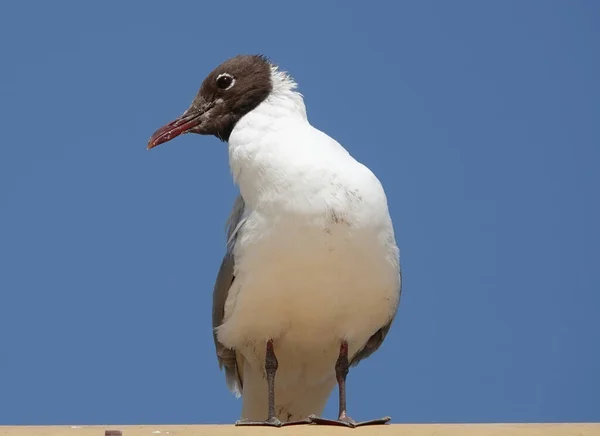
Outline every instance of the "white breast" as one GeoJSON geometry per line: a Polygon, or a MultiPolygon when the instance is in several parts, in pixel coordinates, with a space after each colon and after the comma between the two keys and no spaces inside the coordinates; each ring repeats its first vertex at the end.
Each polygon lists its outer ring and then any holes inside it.
{"type": "Polygon", "coordinates": [[[236,278],[225,308],[225,322],[219,330],[219,339],[224,345],[234,348],[243,348],[249,341],[260,343],[272,338],[280,345],[284,340],[297,348],[305,349],[326,347],[345,339],[357,347],[364,345],[368,338],[391,319],[398,303],[399,277],[394,245],[387,244],[385,232],[372,229],[358,231],[347,228],[345,224],[333,224],[326,229],[295,224],[292,218],[275,223],[257,214],[252,214],[246,224],[253,229],[242,234],[236,249],[236,278]]]}
{"type": "Polygon", "coordinates": [[[343,147],[300,117],[278,117],[267,109],[254,111],[239,121],[230,138],[230,162],[235,179],[250,211],[235,248],[236,278],[226,303],[224,322],[218,332],[219,341],[231,348],[263,351],[262,347],[267,339],[274,339],[279,348],[309,351],[323,349],[331,350],[334,359],[340,340],[348,340],[351,355],[367,341],[369,337],[390,320],[397,308],[400,284],[397,247],[383,189],[372,172],[352,158],[343,147]]]}

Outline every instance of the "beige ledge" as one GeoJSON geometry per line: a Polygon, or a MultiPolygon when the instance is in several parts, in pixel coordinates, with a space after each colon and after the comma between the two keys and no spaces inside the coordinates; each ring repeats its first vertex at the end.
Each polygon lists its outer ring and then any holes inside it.
{"type": "Polygon", "coordinates": [[[279,428],[251,427],[235,427],[231,425],[155,425],[125,426],[0,426],[0,436],[104,436],[106,430],[120,430],[123,436],[225,436],[233,435],[256,436],[268,435],[273,436],[292,436],[349,435],[358,433],[365,436],[464,436],[576,436],[600,436],[600,423],[560,423],[556,424],[400,424],[365,427],[354,429],[310,425],[279,428]]]}

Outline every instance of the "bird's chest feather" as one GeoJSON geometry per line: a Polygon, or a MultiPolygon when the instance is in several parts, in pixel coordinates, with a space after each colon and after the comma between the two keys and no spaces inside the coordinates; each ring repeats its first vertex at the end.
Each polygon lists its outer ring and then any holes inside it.
{"type": "Polygon", "coordinates": [[[219,340],[226,345],[236,348],[245,344],[275,339],[299,349],[306,348],[315,349],[321,340],[324,349],[345,338],[357,344],[363,343],[390,318],[397,305],[399,284],[397,266],[394,261],[393,247],[387,246],[378,228],[355,228],[350,222],[338,217],[322,217],[309,222],[291,217],[282,217],[278,220],[267,220],[258,213],[249,217],[236,245],[236,278],[226,303],[224,323],[219,331],[219,340]]]}
{"type": "Polygon", "coordinates": [[[233,132],[230,142],[230,162],[233,173],[249,211],[235,242],[235,279],[227,297],[223,322],[218,331],[218,339],[225,346],[238,349],[262,350],[267,340],[274,339],[276,346],[308,353],[320,350],[336,350],[341,340],[347,340],[354,351],[391,319],[396,310],[399,297],[399,280],[398,255],[384,193],[379,182],[371,172],[352,158],[338,143],[305,123],[300,125],[295,121],[280,121],[268,134],[248,126],[233,132]],[[279,135],[283,130],[294,131],[294,135],[279,135]]]}

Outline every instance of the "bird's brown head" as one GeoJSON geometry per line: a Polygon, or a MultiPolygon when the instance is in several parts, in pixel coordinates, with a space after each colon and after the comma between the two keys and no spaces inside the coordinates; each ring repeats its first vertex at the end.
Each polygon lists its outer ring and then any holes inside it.
{"type": "Polygon", "coordinates": [[[180,117],[159,129],[153,134],[148,143],[148,149],[168,141],[184,133],[192,133],[213,135],[226,142],[236,123],[246,114],[251,111],[267,98],[272,89],[271,70],[271,65],[267,58],[261,55],[240,55],[226,61],[213,70],[204,80],[196,96],[191,105],[180,117]]]}

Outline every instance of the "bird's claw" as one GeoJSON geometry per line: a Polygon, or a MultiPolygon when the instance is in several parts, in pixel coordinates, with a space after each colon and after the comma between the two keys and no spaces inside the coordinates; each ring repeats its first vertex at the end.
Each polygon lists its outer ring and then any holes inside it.
{"type": "Polygon", "coordinates": [[[322,418],[318,416],[314,415],[310,415],[309,418],[312,423],[319,425],[324,425],[343,426],[351,428],[355,428],[360,426],[375,425],[381,425],[385,424],[391,420],[391,417],[387,416],[382,418],[365,421],[357,422],[347,415],[341,416],[336,420],[322,418]]]}
{"type": "Polygon", "coordinates": [[[264,421],[254,421],[246,419],[239,420],[234,424],[237,426],[265,426],[278,427],[298,425],[306,424],[310,424],[313,422],[308,418],[302,420],[283,422],[281,422],[278,418],[274,417],[264,421]]]}
{"type": "Polygon", "coordinates": [[[307,424],[312,424],[312,420],[311,420],[308,418],[300,420],[284,422],[283,421],[282,426],[289,426],[307,424]]]}
{"type": "Polygon", "coordinates": [[[235,426],[263,426],[280,427],[284,424],[277,418],[273,417],[263,421],[258,421],[243,419],[236,421],[235,426]]]}

